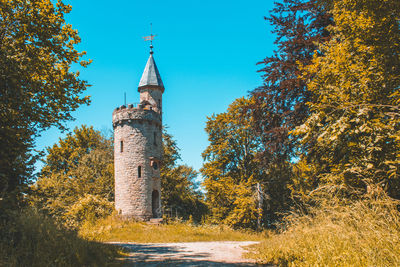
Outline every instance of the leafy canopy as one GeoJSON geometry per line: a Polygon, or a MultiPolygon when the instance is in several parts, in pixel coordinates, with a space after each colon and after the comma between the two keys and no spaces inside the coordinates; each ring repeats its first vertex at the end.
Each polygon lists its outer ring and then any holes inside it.
{"type": "Polygon", "coordinates": [[[399,157],[400,97],[399,93],[400,83],[400,2],[396,0],[375,1],[371,0],[341,0],[337,1],[326,1],[330,6],[335,25],[330,28],[332,39],[319,47],[321,53],[315,54],[312,64],[304,68],[306,75],[312,75],[308,88],[316,97],[316,101],[309,103],[312,113],[304,124],[297,129],[296,133],[302,135],[302,145],[308,149],[304,156],[308,163],[316,167],[312,177],[323,183],[332,183],[365,189],[368,182],[378,183],[384,187],[392,197],[400,198],[399,157]]]}
{"type": "Polygon", "coordinates": [[[83,125],[79,128],[75,128],[73,132],[69,134],[51,147],[47,149],[48,154],[45,161],[45,164],[37,181],[32,187],[30,197],[33,204],[49,214],[54,216],[58,219],[66,222],[71,226],[76,226],[83,221],[98,218],[111,213],[113,209],[114,193],[114,175],[113,152],[113,142],[91,127],[83,125]]]}
{"type": "Polygon", "coordinates": [[[326,12],[325,5],[320,5],[318,0],[284,0],[275,2],[275,7],[266,19],[272,26],[277,37],[275,41],[276,47],[273,55],[267,57],[259,63],[262,67],[259,71],[262,75],[263,85],[250,92],[254,102],[248,106],[254,118],[251,127],[254,134],[260,137],[260,148],[257,154],[260,167],[264,173],[263,179],[268,197],[268,202],[265,213],[267,224],[273,223],[280,217],[278,214],[286,211],[292,204],[292,197],[305,190],[313,187],[315,185],[299,174],[304,170],[299,170],[300,164],[293,164],[299,153],[305,152],[305,147],[299,145],[300,137],[289,133],[304,122],[311,113],[307,103],[314,101],[313,93],[308,89],[307,83],[313,74],[303,75],[300,65],[306,66],[312,63],[313,56],[317,50],[317,43],[326,42],[330,37],[330,32],[326,29],[332,22],[330,14],[326,12]]]}
{"type": "Polygon", "coordinates": [[[31,175],[35,158],[32,153],[34,138],[42,130],[52,126],[64,129],[63,122],[72,119],[71,112],[77,109],[80,105],[89,103],[89,97],[82,96],[82,92],[88,87],[87,82],[79,78],[79,71],[71,71],[71,66],[76,63],[86,67],[90,62],[80,60],[85,53],[75,50],[75,45],[81,41],[77,31],[65,22],[64,16],[71,11],[71,6],[65,4],[60,0],[56,1],[46,0],[31,1],[17,0],[0,0],[0,7],[0,148],[0,198],[15,195],[23,191],[31,175]]]}
{"type": "Polygon", "coordinates": [[[260,147],[260,141],[251,129],[251,122],[252,118],[249,113],[243,116],[247,105],[251,104],[251,100],[244,98],[239,98],[229,106],[227,112],[209,117],[205,129],[209,136],[210,144],[202,154],[205,162],[201,170],[204,178],[203,186],[206,188],[206,198],[211,214],[212,220],[217,223],[222,222],[237,227],[254,227],[256,222],[257,214],[256,197],[254,194],[254,187],[256,183],[260,181],[262,171],[255,157],[260,147]]]}

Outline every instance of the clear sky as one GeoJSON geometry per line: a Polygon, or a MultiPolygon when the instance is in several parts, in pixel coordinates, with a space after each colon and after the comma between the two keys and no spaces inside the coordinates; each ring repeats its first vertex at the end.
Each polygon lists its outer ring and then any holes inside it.
{"type": "MultiPolygon", "coordinates": [[[[204,129],[207,116],[225,111],[230,103],[262,84],[256,63],[273,53],[273,44],[274,38],[269,25],[264,19],[273,7],[273,0],[257,0],[239,1],[213,0],[169,1],[155,0],[151,1],[123,0],[65,0],[74,7],[71,13],[67,15],[67,21],[78,31],[82,41],[78,48],[88,52],[86,59],[92,59],[93,63],[88,68],[81,70],[81,77],[93,85],[84,93],[91,96],[91,106],[81,106],[73,115],[77,120],[67,123],[70,129],[83,124],[92,125],[99,130],[112,130],[112,113],[115,108],[123,104],[125,91],[127,95],[127,104],[140,102],[137,87],[149,54],[149,43],[144,41],[142,37],[150,34],[150,23],[153,23],[153,32],[156,36],[154,43],[154,56],[165,87],[163,98],[163,123],[169,127],[168,132],[173,135],[181,151],[182,162],[199,170],[203,163],[201,154],[209,143],[204,129]]],[[[42,149],[52,145],[65,135],[54,129],[50,129],[37,139],[37,148],[42,149]]]]}

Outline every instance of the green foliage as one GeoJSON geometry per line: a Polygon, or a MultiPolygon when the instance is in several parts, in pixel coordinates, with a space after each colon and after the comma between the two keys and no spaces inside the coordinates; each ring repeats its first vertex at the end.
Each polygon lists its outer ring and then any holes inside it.
{"type": "Polygon", "coordinates": [[[290,183],[289,187],[291,192],[291,197],[296,200],[304,201],[309,193],[317,188],[319,184],[317,179],[315,179],[313,175],[315,174],[315,168],[313,164],[308,164],[305,158],[301,158],[297,163],[293,164],[293,174],[290,183]]]}
{"type": "Polygon", "coordinates": [[[175,216],[176,211],[181,218],[188,219],[191,215],[196,221],[200,221],[202,217],[206,212],[206,208],[203,202],[203,197],[199,190],[196,181],[198,173],[191,167],[184,165],[178,165],[177,162],[180,158],[179,151],[175,141],[171,135],[164,131],[163,136],[163,163],[160,171],[161,177],[162,203],[165,215],[175,216]]]}
{"type": "Polygon", "coordinates": [[[380,184],[394,197],[400,198],[399,158],[400,100],[399,90],[400,86],[400,2],[396,0],[375,1],[371,0],[342,0],[338,1],[329,1],[335,25],[330,28],[332,40],[320,46],[320,53],[316,54],[312,65],[305,68],[306,75],[312,75],[308,88],[316,97],[316,102],[309,103],[312,113],[305,123],[294,132],[303,136],[302,145],[307,151],[304,156],[308,163],[313,166],[314,171],[311,175],[317,183],[333,183],[366,189],[365,181],[370,180],[380,184]]]}
{"type": "Polygon", "coordinates": [[[258,72],[262,73],[263,85],[252,91],[250,100],[240,103],[242,100],[234,102],[227,112],[210,118],[206,130],[211,144],[203,154],[204,158],[209,161],[203,167],[203,176],[206,177],[205,186],[208,191],[209,206],[213,208],[216,221],[224,220],[229,217],[229,224],[237,222],[237,226],[254,226],[255,212],[260,213],[255,206],[254,185],[259,181],[263,187],[264,201],[262,209],[263,221],[265,225],[272,226],[279,218],[281,213],[289,210],[294,192],[300,184],[296,176],[299,167],[292,164],[298,152],[304,151],[306,147],[298,146],[300,138],[289,133],[305,121],[310,113],[307,102],[313,101],[313,94],[307,87],[307,81],[313,75],[303,76],[300,67],[311,64],[318,42],[324,42],[331,37],[326,27],[332,23],[331,17],[325,10],[325,5],[321,5],[315,0],[284,0],[277,1],[269,17],[265,19],[271,23],[277,36],[275,43],[277,47],[273,55],[258,63],[264,67],[258,72]],[[250,140],[254,146],[247,155],[246,143],[250,140]],[[234,170],[250,170],[250,173],[239,173],[234,170]],[[240,161],[243,166],[237,166],[240,161]],[[233,107],[243,105],[241,108],[233,107]],[[240,145],[235,147],[235,142],[240,145]]]}
{"type": "Polygon", "coordinates": [[[166,170],[169,170],[175,167],[178,160],[180,160],[179,148],[178,147],[175,140],[174,140],[172,135],[168,134],[165,128],[164,128],[162,137],[163,141],[163,161],[162,168],[166,170]]]}
{"type": "Polygon", "coordinates": [[[78,63],[85,68],[90,62],[79,60],[86,52],[79,52],[73,47],[81,41],[77,31],[72,29],[71,25],[65,23],[64,15],[71,11],[71,6],[63,4],[62,0],[56,1],[45,0],[33,1],[25,1],[21,0],[9,1],[0,0],[0,7],[0,79],[0,148],[0,196],[3,200],[0,204],[0,208],[10,207],[26,188],[33,170],[33,165],[37,157],[32,151],[34,143],[34,138],[39,132],[53,125],[64,130],[62,122],[72,119],[71,112],[77,109],[80,105],[89,103],[89,98],[81,95],[88,85],[86,81],[79,79],[79,72],[72,72],[70,68],[72,64],[78,63]]]}
{"type": "Polygon", "coordinates": [[[306,76],[302,74],[300,65],[305,66],[311,64],[318,42],[324,42],[331,37],[326,27],[332,23],[331,17],[325,10],[324,5],[319,5],[318,0],[281,0],[275,2],[274,7],[268,17],[265,18],[271,25],[276,36],[275,42],[276,48],[273,53],[258,63],[262,68],[258,71],[262,74],[263,84],[259,87],[250,92],[253,100],[248,106],[253,118],[251,126],[254,135],[258,136],[260,140],[260,148],[257,154],[260,167],[265,174],[265,186],[268,191],[268,202],[265,212],[266,220],[268,224],[274,223],[280,217],[276,214],[287,210],[292,201],[288,186],[292,191],[296,188],[292,183],[296,176],[292,163],[296,158],[298,153],[304,151],[306,147],[298,146],[300,138],[289,133],[304,122],[311,113],[306,103],[314,101],[313,94],[308,90],[307,85],[308,80],[312,75],[306,76]]]}
{"type": "Polygon", "coordinates": [[[108,200],[103,198],[98,195],[93,195],[87,194],[83,197],[79,198],[79,200],[73,204],[70,208],[65,214],[67,220],[67,224],[77,227],[84,222],[88,221],[93,222],[110,214],[114,211],[114,204],[108,200]]]}
{"type": "MultiPolygon", "coordinates": [[[[76,228],[80,226],[86,221],[92,221],[110,214],[113,210],[114,188],[113,142],[94,129],[83,125],[75,130],[50,148],[40,175],[37,181],[31,188],[29,198],[32,204],[71,227],[76,228]]],[[[197,172],[191,168],[184,165],[178,165],[177,161],[180,157],[176,144],[171,135],[164,133],[164,163],[161,168],[162,196],[162,201],[165,211],[172,207],[178,210],[178,215],[188,220],[191,214],[197,222],[206,211],[202,200],[202,196],[198,190],[196,182],[197,172]]]]}
{"type": "Polygon", "coordinates": [[[48,217],[42,215],[31,209],[15,212],[8,214],[8,219],[2,214],[0,222],[0,266],[20,267],[29,266],[35,267],[50,266],[109,266],[119,254],[118,248],[112,245],[107,245],[85,240],[78,237],[76,233],[65,229],[62,225],[57,223],[48,217]]]}
{"type": "Polygon", "coordinates": [[[256,157],[256,153],[259,151],[260,141],[251,129],[251,115],[245,112],[245,107],[252,101],[244,98],[240,98],[230,105],[227,112],[209,117],[206,126],[206,132],[208,133],[210,144],[203,153],[203,157],[206,162],[201,169],[202,174],[205,179],[203,183],[206,190],[207,203],[211,212],[213,222],[222,222],[237,227],[254,227],[256,222],[257,213],[256,198],[254,192],[254,185],[262,180],[262,171],[256,157]]]}
{"type": "Polygon", "coordinates": [[[370,191],[360,200],[352,202],[332,196],[332,192],[328,190],[323,194],[313,195],[314,202],[319,204],[315,207],[308,207],[306,213],[294,213],[284,219],[284,227],[281,233],[271,235],[261,244],[255,247],[249,256],[256,259],[260,263],[265,263],[282,266],[400,266],[400,214],[398,210],[399,202],[390,198],[379,188],[370,187],[370,191]]]}
{"type": "Polygon", "coordinates": [[[107,139],[98,131],[84,125],[79,128],[75,128],[73,132],[67,135],[64,139],[60,139],[59,143],[48,149],[48,154],[45,161],[45,164],[37,181],[31,188],[30,197],[31,202],[37,207],[60,220],[67,223],[71,226],[76,226],[81,223],[84,219],[91,219],[111,214],[114,197],[114,182],[113,147],[112,140],[107,139]]]}

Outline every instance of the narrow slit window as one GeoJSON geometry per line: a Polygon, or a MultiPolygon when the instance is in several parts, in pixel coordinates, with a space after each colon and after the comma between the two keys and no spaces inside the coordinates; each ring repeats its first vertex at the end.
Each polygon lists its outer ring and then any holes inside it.
{"type": "Polygon", "coordinates": [[[157,139],[157,134],[158,133],[154,132],[154,136],[153,141],[154,139],[154,145],[157,146],[156,137],[157,139]]]}
{"type": "Polygon", "coordinates": [[[161,100],[158,100],[158,105],[160,109],[161,107],[161,100]]]}
{"type": "Polygon", "coordinates": [[[141,178],[141,166],[138,166],[138,178],[141,178]]]}
{"type": "Polygon", "coordinates": [[[120,151],[122,154],[123,150],[123,141],[120,141],[120,151]]]}

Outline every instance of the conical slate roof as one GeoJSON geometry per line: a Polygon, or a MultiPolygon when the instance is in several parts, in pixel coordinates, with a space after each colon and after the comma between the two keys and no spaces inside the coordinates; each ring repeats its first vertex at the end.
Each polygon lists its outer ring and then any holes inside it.
{"type": "Polygon", "coordinates": [[[163,90],[164,90],[164,86],[162,80],[152,54],[151,52],[143,73],[141,79],[139,83],[139,89],[146,86],[150,86],[154,87],[155,86],[159,87],[163,90]]]}

